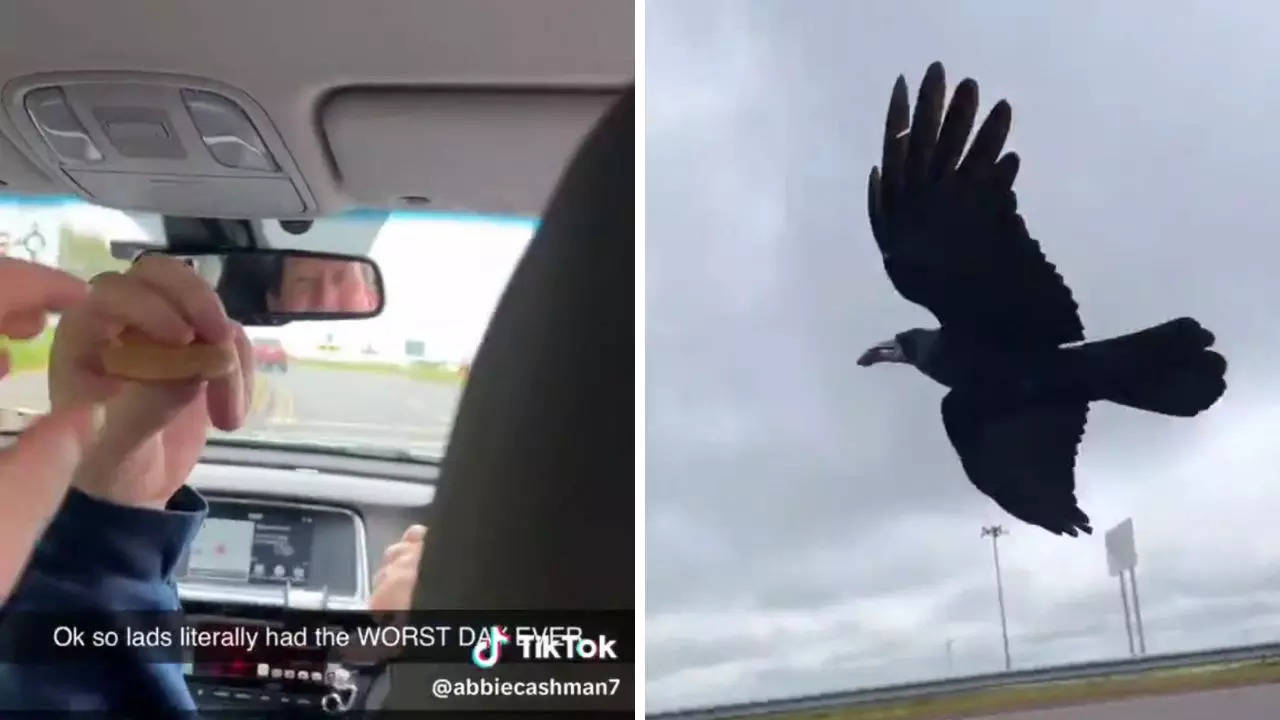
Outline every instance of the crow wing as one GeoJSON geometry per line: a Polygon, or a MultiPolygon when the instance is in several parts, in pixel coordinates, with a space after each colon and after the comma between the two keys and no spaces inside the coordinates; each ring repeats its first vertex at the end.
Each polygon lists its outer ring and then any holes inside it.
{"type": "Polygon", "coordinates": [[[1079,509],[1075,493],[1074,469],[1077,452],[1087,420],[1088,402],[1027,405],[1006,405],[954,389],[942,400],[942,413],[945,429],[968,477],[975,486],[1013,516],[1057,534],[1077,535],[1077,529],[1091,534],[1090,519],[1079,509]]]}
{"type": "Polygon", "coordinates": [[[1020,163],[1014,152],[999,157],[1009,130],[1012,110],[1004,100],[995,105],[974,138],[967,154],[960,160],[977,112],[978,85],[969,78],[958,84],[944,119],[945,80],[941,64],[935,62],[928,70],[920,88],[914,116],[908,126],[909,102],[904,78],[897,78],[886,120],[882,166],[871,171],[868,189],[869,218],[889,278],[901,296],[932,311],[946,331],[966,334],[990,346],[1011,349],[1042,349],[1085,339],[1076,301],[1055,266],[1049,262],[1018,212],[1012,187],[1020,163]]]}

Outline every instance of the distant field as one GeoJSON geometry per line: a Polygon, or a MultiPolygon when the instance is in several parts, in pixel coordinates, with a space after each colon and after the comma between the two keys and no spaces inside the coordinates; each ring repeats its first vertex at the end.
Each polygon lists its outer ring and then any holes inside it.
{"type": "Polygon", "coordinates": [[[990,715],[1003,712],[1065,706],[1142,696],[1173,694],[1280,682],[1280,661],[1256,661],[1246,663],[1220,664],[1156,671],[1140,674],[1083,680],[1012,686],[838,709],[750,716],[772,720],[938,720],[990,715]]]}
{"type": "Polygon", "coordinates": [[[14,373],[28,371],[43,370],[47,368],[50,350],[53,338],[53,328],[46,328],[40,335],[29,340],[22,340],[0,339],[0,348],[4,348],[8,351],[10,358],[10,372],[14,373]]]}
{"type": "Polygon", "coordinates": [[[464,377],[459,373],[442,366],[424,363],[411,364],[408,368],[393,363],[337,361],[291,358],[290,363],[299,366],[324,368],[338,370],[385,374],[402,375],[417,380],[450,384],[460,384],[464,377]]]}
{"type": "MultiPolygon", "coordinates": [[[[460,384],[463,380],[462,374],[440,365],[419,363],[406,367],[391,363],[336,361],[291,358],[290,363],[300,366],[319,367],[339,370],[401,375],[417,380],[450,384],[460,384]]],[[[10,356],[10,373],[46,370],[53,337],[53,328],[48,328],[41,335],[29,340],[14,340],[0,339],[0,348],[6,348],[10,356]]]]}

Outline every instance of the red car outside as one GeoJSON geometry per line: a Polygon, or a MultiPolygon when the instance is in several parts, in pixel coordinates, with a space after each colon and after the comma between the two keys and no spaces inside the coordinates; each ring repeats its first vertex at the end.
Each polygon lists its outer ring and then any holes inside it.
{"type": "Polygon", "coordinates": [[[253,349],[255,362],[258,368],[264,371],[276,370],[280,372],[286,372],[288,368],[288,358],[282,345],[279,340],[267,338],[253,339],[253,349]]]}

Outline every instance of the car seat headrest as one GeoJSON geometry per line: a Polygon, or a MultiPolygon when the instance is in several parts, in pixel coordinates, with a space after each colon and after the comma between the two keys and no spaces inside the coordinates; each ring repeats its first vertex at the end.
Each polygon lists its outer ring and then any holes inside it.
{"type": "Polygon", "coordinates": [[[568,165],[498,305],[475,358],[443,464],[413,605],[419,609],[621,609],[634,607],[635,460],[634,149],[634,87],[609,110],[587,136],[568,165]]]}

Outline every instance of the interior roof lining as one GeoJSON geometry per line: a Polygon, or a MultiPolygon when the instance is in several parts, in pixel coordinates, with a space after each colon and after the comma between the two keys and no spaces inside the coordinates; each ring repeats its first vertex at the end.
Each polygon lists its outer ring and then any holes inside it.
{"type": "MultiPolygon", "coordinates": [[[[62,0],[56,3],[18,4],[9,22],[0,27],[0,84],[19,76],[52,71],[110,71],[157,72],[207,78],[237,88],[261,106],[293,156],[301,177],[323,216],[357,206],[357,188],[336,172],[336,152],[326,145],[320,114],[324,102],[345,89],[423,92],[597,93],[617,91],[634,81],[635,6],[633,0],[469,0],[463,4],[452,0],[275,0],[265,4],[255,0],[169,0],[158,5],[150,0],[62,0]],[[143,41],[121,42],[120,37],[137,37],[141,28],[143,41]]],[[[0,180],[12,181],[0,192],[64,194],[70,190],[25,166],[20,153],[0,145],[0,180]]],[[[479,147],[474,165],[464,170],[476,176],[502,162],[479,147]]],[[[554,175],[560,167],[537,170],[539,182],[544,171],[554,175]]],[[[396,162],[413,163],[412,152],[396,162]]]]}

